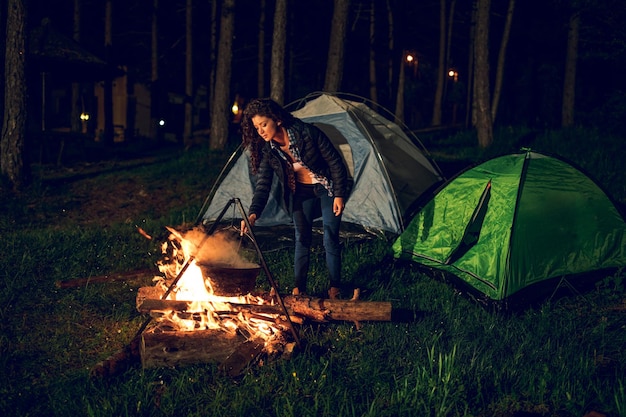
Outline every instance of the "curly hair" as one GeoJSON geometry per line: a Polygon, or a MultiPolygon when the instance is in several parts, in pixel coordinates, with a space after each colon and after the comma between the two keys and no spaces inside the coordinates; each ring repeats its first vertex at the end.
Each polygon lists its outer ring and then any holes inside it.
{"type": "Polygon", "coordinates": [[[284,127],[288,128],[293,122],[295,118],[279,104],[273,100],[268,98],[258,98],[250,101],[244,110],[241,122],[242,140],[242,147],[250,151],[250,161],[253,174],[257,174],[262,156],[262,149],[265,143],[258,133],[252,122],[252,118],[256,116],[261,116],[269,118],[276,122],[281,122],[284,127]]]}

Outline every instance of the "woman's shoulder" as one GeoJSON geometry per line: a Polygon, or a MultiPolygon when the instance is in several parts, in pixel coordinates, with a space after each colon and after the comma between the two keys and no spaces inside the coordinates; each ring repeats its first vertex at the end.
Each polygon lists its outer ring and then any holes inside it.
{"type": "Polygon", "coordinates": [[[300,119],[295,119],[290,127],[296,132],[305,136],[310,136],[317,135],[322,132],[318,127],[311,123],[306,122],[300,119]]]}
{"type": "Polygon", "coordinates": [[[302,130],[307,128],[311,125],[308,123],[303,121],[303,120],[294,117],[291,122],[290,126],[289,127],[295,130],[302,130]]]}

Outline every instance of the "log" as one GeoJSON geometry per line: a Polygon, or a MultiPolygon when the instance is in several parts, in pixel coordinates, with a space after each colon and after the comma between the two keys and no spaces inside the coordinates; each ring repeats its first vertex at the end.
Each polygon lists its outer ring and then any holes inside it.
{"type": "Polygon", "coordinates": [[[162,300],[161,298],[165,292],[160,288],[152,286],[153,287],[139,287],[136,298],[136,306],[138,311],[142,313],[147,313],[153,310],[164,310],[183,311],[187,311],[190,303],[189,301],[168,300],[162,300]]]}
{"type": "Polygon", "coordinates": [[[351,321],[355,322],[368,321],[391,321],[392,306],[390,302],[363,301],[357,300],[324,299],[305,296],[285,296],[283,301],[288,311],[291,313],[313,319],[320,322],[333,321],[351,321]]]}
{"type": "Polygon", "coordinates": [[[83,286],[92,283],[103,283],[119,281],[125,281],[149,277],[150,276],[155,276],[155,271],[152,269],[142,269],[133,271],[125,272],[114,274],[109,274],[84,278],[80,278],[61,281],[56,281],[55,284],[57,288],[70,288],[83,286]]]}
{"type": "MultiPolygon", "coordinates": [[[[162,300],[163,291],[159,288],[155,287],[139,287],[136,298],[136,308],[141,313],[150,313],[153,311],[179,311],[184,312],[189,310],[192,302],[181,300],[162,300]]],[[[284,311],[278,306],[269,304],[249,304],[225,303],[230,305],[233,312],[248,312],[262,314],[280,314],[284,311]]]]}
{"type": "Polygon", "coordinates": [[[142,332],[140,350],[142,368],[169,367],[174,367],[202,363],[223,363],[232,355],[239,350],[246,341],[245,337],[237,333],[230,333],[220,330],[182,331],[167,331],[159,332],[152,328],[142,332]]]}
{"type": "MultiPolygon", "coordinates": [[[[368,321],[391,321],[392,313],[392,307],[390,302],[383,302],[352,300],[325,299],[306,296],[284,296],[282,299],[289,315],[297,321],[296,317],[306,318],[317,322],[340,321],[351,321],[355,322],[368,321]]],[[[140,287],[136,299],[136,305],[139,312],[146,313],[153,311],[187,311],[191,302],[175,300],[161,300],[162,291],[156,287],[140,287]]],[[[232,310],[236,312],[242,311],[251,313],[283,315],[282,309],[276,305],[237,304],[229,303],[232,310]]]]}
{"type": "Polygon", "coordinates": [[[257,358],[260,356],[263,351],[264,345],[263,341],[259,340],[250,340],[243,343],[219,365],[219,370],[229,376],[234,377],[240,375],[246,367],[257,358]]]}
{"type": "MultiPolygon", "coordinates": [[[[265,322],[279,328],[280,330],[285,331],[289,330],[289,323],[284,319],[284,315],[281,317],[279,312],[259,314],[254,313],[242,308],[236,308],[232,311],[214,311],[192,312],[176,311],[176,319],[173,320],[169,311],[157,310],[150,311],[150,316],[158,321],[161,328],[168,331],[175,331],[182,330],[180,324],[180,320],[186,320],[185,326],[190,326],[193,322],[194,326],[194,331],[198,331],[207,329],[207,324],[216,320],[230,320],[234,322],[239,322],[242,314],[245,320],[252,323],[257,322],[265,322]]],[[[278,307],[272,307],[273,309],[278,310],[278,307]]],[[[190,331],[187,327],[184,331],[190,331]]],[[[303,323],[300,320],[299,324],[303,323]]]]}
{"type": "Polygon", "coordinates": [[[126,371],[135,365],[140,363],[140,342],[139,338],[134,338],[130,343],[110,356],[94,365],[90,370],[89,376],[94,379],[106,379],[120,374],[126,371]]]}
{"type": "MultiPolygon", "coordinates": [[[[168,310],[183,312],[189,311],[190,307],[192,303],[188,301],[170,300],[162,300],[149,299],[141,301],[137,306],[137,310],[141,313],[146,313],[151,314],[155,311],[170,311],[168,310]]],[[[275,305],[240,304],[232,303],[228,303],[232,312],[244,312],[260,314],[283,314],[283,310],[279,306],[275,305]]]]}

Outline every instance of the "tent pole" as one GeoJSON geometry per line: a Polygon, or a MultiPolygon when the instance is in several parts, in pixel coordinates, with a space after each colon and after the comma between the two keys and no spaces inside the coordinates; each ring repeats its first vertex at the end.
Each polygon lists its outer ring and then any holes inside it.
{"type": "Polygon", "coordinates": [[[223,167],[216,179],[209,193],[205,199],[194,224],[199,225],[205,211],[208,203],[212,198],[215,192],[217,185],[220,183],[224,173],[230,165],[234,158],[238,153],[241,148],[240,144],[235,151],[231,155],[226,163],[223,167]]]}

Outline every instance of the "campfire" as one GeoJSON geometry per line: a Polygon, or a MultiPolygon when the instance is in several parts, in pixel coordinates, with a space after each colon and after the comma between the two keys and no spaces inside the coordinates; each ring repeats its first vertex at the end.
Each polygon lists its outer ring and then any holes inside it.
{"type": "Polygon", "coordinates": [[[167,229],[173,232],[163,246],[164,260],[156,263],[163,275],[155,277],[155,286],[165,293],[179,274],[186,263],[191,262],[165,300],[181,300],[189,302],[184,316],[173,310],[159,318],[160,327],[168,327],[173,330],[188,331],[216,329],[227,331],[248,328],[249,333],[258,335],[269,341],[274,337],[273,329],[265,323],[271,318],[259,322],[258,329],[250,325],[250,318],[234,310],[233,305],[262,305],[268,301],[261,297],[253,295],[260,270],[260,266],[241,257],[233,241],[224,233],[219,233],[210,237],[198,253],[190,260],[191,255],[203,237],[198,235],[202,231],[192,230],[183,236],[172,229],[167,229]]]}
{"type": "MultiPolygon", "coordinates": [[[[256,282],[261,270],[260,265],[242,257],[239,249],[241,244],[234,239],[232,233],[222,232],[207,236],[203,230],[193,229],[184,233],[168,228],[171,233],[167,241],[162,245],[163,259],[157,263],[162,274],[154,278],[154,287],[143,287],[138,290],[137,303],[139,311],[149,313],[155,323],[143,332],[140,348],[143,367],[147,367],[217,361],[223,364],[233,360],[240,360],[249,356],[248,352],[278,355],[291,352],[296,342],[289,332],[290,324],[278,306],[275,297],[268,293],[256,292],[256,282]]],[[[234,368],[241,364],[234,363],[227,366],[234,368]]]]}
{"type": "MultiPolygon", "coordinates": [[[[131,342],[121,351],[96,365],[90,373],[94,376],[108,376],[116,373],[139,357],[144,368],[171,367],[202,363],[218,363],[221,369],[230,375],[237,375],[253,362],[263,358],[288,358],[300,344],[295,324],[302,324],[307,320],[323,323],[331,321],[350,321],[359,326],[361,321],[391,321],[391,304],[387,302],[360,301],[358,288],[351,299],[341,300],[303,296],[282,296],[249,225],[245,237],[232,227],[215,232],[221,218],[218,218],[207,232],[203,226],[184,231],[168,227],[169,236],[162,246],[162,258],[157,264],[160,274],[154,277],[152,286],[138,288],[136,305],[139,312],[149,315],[131,342]],[[255,249],[255,255],[244,256],[241,249],[244,237],[249,238],[255,249]],[[261,291],[258,283],[262,273],[270,285],[270,291],[261,291]]],[[[231,201],[239,205],[243,219],[247,218],[239,200],[231,201]]],[[[146,232],[138,231],[147,238],[152,239],[146,232]]]]}

